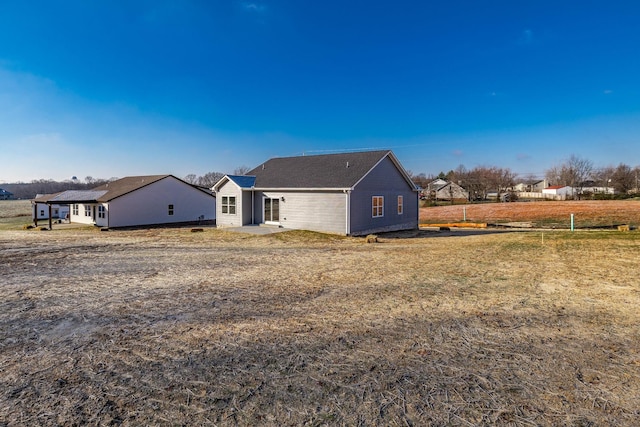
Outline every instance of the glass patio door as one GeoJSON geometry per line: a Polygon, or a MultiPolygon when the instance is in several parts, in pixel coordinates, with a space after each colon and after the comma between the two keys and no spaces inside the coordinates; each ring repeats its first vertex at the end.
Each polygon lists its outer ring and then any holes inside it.
{"type": "Polygon", "coordinates": [[[279,223],[279,199],[275,198],[264,198],[264,223],[279,223]]]}

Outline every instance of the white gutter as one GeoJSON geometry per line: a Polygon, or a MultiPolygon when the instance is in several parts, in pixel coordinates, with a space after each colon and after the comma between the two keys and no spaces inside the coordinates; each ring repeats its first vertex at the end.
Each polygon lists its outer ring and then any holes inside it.
{"type": "Polygon", "coordinates": [[[294,188],[288,187],[290,188],[262,187],[256,187],[258,188],[251,187],[251,190],[266,191],[344,191],[349,191],[353,190],[353,187],[349,188],[320,188],[316,187],[304,188],[294,188]]]}

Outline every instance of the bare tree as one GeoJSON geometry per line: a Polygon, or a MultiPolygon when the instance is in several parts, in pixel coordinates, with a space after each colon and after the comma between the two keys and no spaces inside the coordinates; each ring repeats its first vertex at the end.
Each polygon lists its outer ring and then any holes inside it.
{"type": "Polygon", "coordinates": [[[184,177],[184,181],[185,181],[191,184],[196,184],[198,180],[198,179],[197,175],[193,174],[189,174],[184,177]]]}
{"type": "Polygon", "coordinates": [[[213,187],[225,174],[220,172],[209,172],[205,174],[205,175],[198,178],[198,185],[209,188],[213,187]]]}
{"type": "Polygon", "coordinates": [[[636,182],[636,172],[629,166],[625,164],[621,163],[615,168],[611,177],[611,183],[617,193],[626,194],[635,188],[636,182]]]}
{"type": "Polygon", "coordinates": [[[489,169],[489,179],[492,185],[497,191],[497,202],[501,201],[501,194],[506,191],[513,186],[517,175],[508,168],[503,168],[493,167],[489,169]]]}
{"type": "Polygon", "coordinates": [[[245,165],[243,165],[235,168],[233,174],[236,175],[244,175],[251,170],[251,168],[245,165]]]}
{"type": "Polygon", "coordinates": [[[593,163],[590,160],[581,158],[575,155],[571,155],[569,159],[560,165],[556,165],[547,170],[546,173],[547,179],[554,185],[560,185],[571,186],[579,200],[586,181],[590,178],[594,171],[593,163]]]}

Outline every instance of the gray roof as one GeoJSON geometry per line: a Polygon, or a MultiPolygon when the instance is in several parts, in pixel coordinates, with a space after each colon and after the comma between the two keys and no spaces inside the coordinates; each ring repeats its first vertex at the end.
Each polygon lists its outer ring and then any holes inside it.
{"type": "Polygon", "coordinates": [[[307,188],[348,189],[352,188],[378,164],[385,157],[390,156],[399,169],[403,170],[389,149],[379,151],[371,151],[321,155],[275,158],[269,160],[250,171],[246,175],[255,177],[255,188],[296,188],[300,189],[307,188]]]}
{"type": "Polygon", "coordinates": [[[96,201],[101,202],[107,202],[121,196],[173,175],[152,175],[150,176],[134,176],[122,178],[105,184],[101,186],[94,188],[93,191],[104,191],[104,195],[99,197],[96,201]]]}
{"type": "MultiPolygon", "coordinates": [[[[62,203],[95,203],[108,202],[116,198],[132,192],[168,177],[172,177],[181,181],[172,175],[152,175],[150,176],[137,176],[127,177],[110,182],[90,190],[69,190],[59,193],[37,197],[34,201],[38,202],[49,203],[53,202],[62,203]]],[[[214,197],[212,193],[208,190],[185,182],[185,184],[204,192],[214,197]]]]}
{"type": "Polygon", "coordinates": [[[63,192],[53,195],[46,200],[49,202],[55,202],[64,204],[76,202],[80,202],[97,201],[99,197],[103,196],[107,191],[81,190],[68,190],[63,192]]]}

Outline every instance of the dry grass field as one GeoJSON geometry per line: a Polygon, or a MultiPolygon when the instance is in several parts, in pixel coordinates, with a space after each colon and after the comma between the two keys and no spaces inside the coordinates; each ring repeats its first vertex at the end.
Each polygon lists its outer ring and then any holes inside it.
{"type": "Polygon", "coordinates": [[[640,200],[604,200],[602,201],[559,201],[476,204],[430,207],[423,207],[420,211],[420,219],[423,224],[454,222],[462,221],[464,217],[463,206],[466,211],[467,221],[497,224],[513,222],[528,222],[534,227],[559,228],[570,228],[570,215],[574,213],[574,223],[576,228],[610,227],[614,225],[625,224],[640,226],[640,200]]]}
{"type": "Polygon", "coordinates": [[[0,289],[0,426],[44,425],[500,425],[637,425],[640,418],[640,335],[639,232],[587,231],[571,233],[562,231],[502,233],[479,231],[469,234],[422,232],[381,236],[379,243],[365,244],[363,238],[345,238],[295,231],[259,237],[210,229],[195,234],[188,229],[159,229],[103,232],[87,228],[46,231],[0,230],[0,289]]]}

